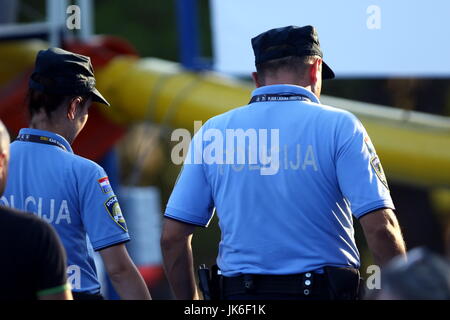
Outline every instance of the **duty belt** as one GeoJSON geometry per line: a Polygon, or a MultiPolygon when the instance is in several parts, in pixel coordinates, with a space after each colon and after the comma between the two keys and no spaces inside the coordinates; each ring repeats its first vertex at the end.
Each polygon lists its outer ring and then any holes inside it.
{"type": "Polygon", "coordinates": [[[328,286],[327,275],[308,272],[303,274],[285,275],[242,275],[234,277],[223,277],[223,294],[226,296],[240,294],[263,293],[273,293],[296,294],[300,294],[306,296],[312,295],[323,290],[327,290],[328,286]]]}

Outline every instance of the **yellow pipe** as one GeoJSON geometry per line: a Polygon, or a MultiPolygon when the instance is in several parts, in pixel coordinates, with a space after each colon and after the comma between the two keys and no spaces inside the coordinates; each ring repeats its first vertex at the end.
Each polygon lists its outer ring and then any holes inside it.
{"type": "MultiPolygon", "coordinates": [[[[124,124],[136,122],[146,119],[171,126],[192,129],[194,120],[205,121],[211,117],[247,103],[253,88],[250,84],[228,79],[211,73],[199,74],[184,71],[176,64],[152,58],[137,59],[126,57],[118,57],[98,73],[98,87],[111,102],[113,107],[105,111],[117,121],[124,124]]],[[[415,184],[450,187],[450,131],[448,126],[418,125],[400,120],[384,119],[351,110],[361,119],[373,141],[389,178],[415,184]]],[[[381,108],[375,108],[375,112],[382,112],[381,108]]]]}
{"type": "Polygon", "coordinates": [[[0,54],[0,87],[5,85],[20,73],[32,67],[34,64],[37,52],[47,48],[47,46],[45,42],[38,40],[31,40],[27,41],[9,41],[1,43],[0,54]]]}
{"type": "Polygon", "coordinates": [[[113,108],[106,112],[120,123],[125,124],[142,121],[145,119],[160,123],[162,122],[173,127],[181,127],[191,129],[194,121],[199,120],[205,121],[211,117],[227,110],[234,106],[244,105],[249,98],[251,86],[245,83],[239,85],[234,81],[227,81],[210,73],[200,74],[185,72],[175,64],[151,58],[138,59],[127,57],[118,57],[97,73],[98,89],[114,103],[113,108]]]}
{"type": "Polygon", "coordinates": [[[449,133],[434,132],[423,130],[418,130],[411,128],[400,128],[392,124],[381,123],[368,119],[361,118],[362,121],[373,141],[375,145],[384,167],[387,175],[392,179],[399,180],[408,183],[439,186],[450,186],[450,137],[449,133]]]}
{"type": "MultiPolygon", "coordinates": [[[[96,70],[99,90],[111,101],[112,107],[105,111],[107,116],[119,123],[126,125],[147,120],[172,126],[193,129],[193,121],[198,120],[205,121],[211,117],[247,103],[253,86],[248,83],[229,79],[210,73],[198,74],[183,71],[177,64],[156,59],[146,58],[141,59],[126,57],[118,57],[102,69],[96,70]]],[[[350,108],[363,122],[376,146],[386,172],[389,178],[425,186],[450,187],[450,130],[448,118],[445,118],[446,126],[420,126],[397,119],[391,120],[366,114],[359,110],[350,108]]],[[[0,55],[0,86],[7,83],[19,73],[33,65],[37,51],[46,48],[45,42],[32,40],[1,43],[0,55]]],[[[348,108],[349,100],[333,103],[333,98],[322,97],[324,103],[344,108],[348,108]]],[[[374,114],[385,112],[381,108],[373,107],[374,114]]],[[[366,103],[356,103],[364,109],[370,109],[366,103]]]]}

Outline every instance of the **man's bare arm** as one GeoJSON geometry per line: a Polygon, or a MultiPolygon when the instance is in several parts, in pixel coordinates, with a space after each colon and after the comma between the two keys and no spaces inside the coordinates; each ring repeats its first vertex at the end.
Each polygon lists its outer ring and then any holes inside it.
{"type": "Polygon", "coordinates": [[[195,281],[192,250],[191,243],[192,235],[196,226],[177,221],[172,219],[164,218],[164,224],[161,239],[161,246],[165,269],[168,280],[175,295],[176,299],[187,300],[198,300],[199,298],[195,281]]]}
{"type": "Polygon", "coordinates": [[[400,255],[404,256],[406,260],[406,249],[402,234],[396,217],[394,213],[391,209],[380,209],[367,214],[360,218],[359,220],[361,224],[369,247],[374,257],[376,263],[381,266],[385,265],[390,260],[394,257],[400,255]]]}
{"type": "Polygon", "coordinates": [[[102,258],[107,272],[113,285],[122,300],[150,300],[151,296],[143,279],[127,252],[125,244],[120,244],[99,251],[102,258]]]}

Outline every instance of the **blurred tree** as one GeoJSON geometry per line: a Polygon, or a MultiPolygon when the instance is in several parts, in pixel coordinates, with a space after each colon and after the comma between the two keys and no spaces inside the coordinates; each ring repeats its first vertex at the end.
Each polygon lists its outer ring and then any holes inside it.
{"type": "MultiPolygon", "coordinates": [[[[179,50],[178,43],[178,37],[176,29],[176,4],[175,0],[169,1],[159,1],[137,0],[126,1],[120,0],[95,0],[95,31],[99,34],[108,34],[122,37],[126,39],[134,45],[142,56],[150,56],[175,61],[179,60],[178,54],[179,50]]],[[[200,32],[200,36],[202,45],[201,52],[206,57],[211,57],[211,40],[209,22],[209,0],[198,1],[200,32]]]]}
{"type": "Polygon", "coordinates": [[[142,56],[160,57],[168,60],[177,61],[177,54],[178,50],[176,28],[176,19],[173,1],[159,1],[137,0],[126,1],[118,0],[95,0],[95,32],[99,34],[107,34],[122,37],[134,45],[142,56]]]}

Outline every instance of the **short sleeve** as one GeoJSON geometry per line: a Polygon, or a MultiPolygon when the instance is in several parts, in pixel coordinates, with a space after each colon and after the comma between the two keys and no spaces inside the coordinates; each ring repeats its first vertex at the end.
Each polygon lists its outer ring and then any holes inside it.
{"type": "Polygon", "coordinates": [[[387,181],[380,160],[370,139],[365,129],[361,123],[354,115],[345,113],[337,130],[336,168],[339,185],[344,196],[350,204],[353,215],[358,218],[362,217],[365,213],[385,207],[395,209],[391,198],[387,181]]]}
{"type": "Polygon", "coordinates": [[[32,251],[35,255],[35,261],[37,261],[37,295],[40,296],[59,293],[69,289],[66,272],[67,263],[65,251],[58,236],[51,225],[36,219],[32,232],[35,232],[35,242],[36,248],[32,251]]]}
{"type": "Polygon", "coordinates": [[[107,247],[128,241],[130,239],[126,223],[120,207],[118,199],[110,185],[108,177],[103,169],[92,162],[92,167],[79,178],[81,181],[79,188],[81,217],[86,231],[92,244],[93,250],[98,251],[107,247]]]}
{"type": "Polygon", "coordinates": [[[190,144],[188,153],[183,166],[168,202],[165,212],[165,216],[173,219],[192,224],[202,226],[207,226],[212,216],[214,210],[214,206],[211,189],[206,177],[203,166],[201,129],[194,137],[190,144]]]}

